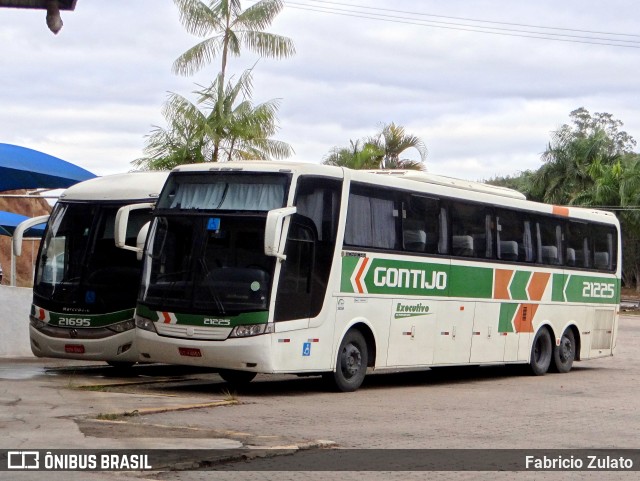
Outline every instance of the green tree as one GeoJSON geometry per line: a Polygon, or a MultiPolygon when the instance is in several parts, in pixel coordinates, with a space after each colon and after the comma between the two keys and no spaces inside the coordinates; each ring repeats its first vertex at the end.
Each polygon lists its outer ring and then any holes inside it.
{"type": "Polygon", "coordinates": [[[219,86],[223,79],[221,73],[210,86],[194,92],[198,97],[197,105],[175,93],[171,94],[162,110],[167,123],[167,128],[155,127],[149,137],[144,151],[145,157],[133,161],[134,166],[146,170],[157,170],[170,169],[180,164],[237,160],[282,159],[291,155],[292,149],[288,144],[270,138],[277,132],[277,117],[278,100],[273,100],[254,106],[250,100],[252,91],[251,70],[246,70],[236,83],[229,81],[224,89],[219,86]]]}
{"type": "Polygon", "coordinates": [[[379,133],[371,137],[356,141],[350,140],[350,147],[335,147],[325,156],[323,163],[327,165],[333,165],[355,169],[393,169],[424,170],[424,162],[427,152],[424,142],[416,136],[406,134],[405,129],[392,123],[383,125],[379,133]],[[400,157],[408,149],[416,149],[420,157],[419,161],[400,157]]]}
{"type": "Polygon", "coordinates": [[[544,164],[536,173],[533,178],[534,189],[542,193],[542,201],[559,204],[574,204],[585,201],[584,192],[592,190],[596,179],[612,168],[624,154],[630,153],[635,145],[635,140],[620,128],[623,124],[607,113],[596,113],[592,116],[586,109],[580,108],[570,113],[573,125],[565,124],[553,134],[552,139],[542,157],[544,164]]]}
{"type": "Polygon", "coordinates": [[[173,0],[179,9],[181,22],[189,33],[205,39],[183,53],[173,64],[173,72],[184,75],[192,75],[217,57],[221,57],[220,74],[222,78],[221,84],[224,85],[227,65],[229,55],[239,56],[243,47],[264,57],[283,58],[291,56],[296,52],[292,39],[263,31],[271,24],[283,7],[282,0],[262,0],[242,11],[241,0],[212,0],[207,3],[200,0],[173,0]]]}

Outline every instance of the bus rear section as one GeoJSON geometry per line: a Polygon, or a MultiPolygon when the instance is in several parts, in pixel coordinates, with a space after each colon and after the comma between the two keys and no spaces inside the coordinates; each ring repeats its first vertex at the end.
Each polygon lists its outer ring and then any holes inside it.
{"type": "MultiPolygon", "coordinates": [[[[135,343],[134,309],[139,287],[142,262],[134,252],[117,248],[114,241],[115,218],[119,209],[126,205],[147,203],[156,199],[168,174],[162,173],[131,173],[94,179],[76,185],[66,190],[56,204],[49,219],[37,259],[29,328],[32,351],[36,356],[85,360],[105,361],[115,366],[127,366],[139,361],[135,343]]],[[[133,211],[128,226],[127,236],[130,243],[135,244],[143,227],[151,220],[151,207],[133,211]]]]}

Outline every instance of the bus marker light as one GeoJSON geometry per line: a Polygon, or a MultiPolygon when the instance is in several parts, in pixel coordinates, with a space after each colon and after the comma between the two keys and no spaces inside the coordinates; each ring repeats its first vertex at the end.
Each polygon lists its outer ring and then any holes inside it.
{"type": "Polygon", "coordinates": [[[179,353],[181,356],[188,357],[202,357],[202,355],[200,349],[196,348],[188,348],[180,347],[179,349],[179,353]]]}
{"type": "Polygon", "coordinates": [[[319,339],[308,339],[308,342],[313,343],[318,343],[319,341],[319,339]]]}
{"type": "Polygon", "coordinates": [[[290,343],[290,339],[278,339],[278,342],[281,343],[290,343]]]}
{"type": "Polygon", "coordinates": [[[85,353],[85,349],[84,345],[69,344],[65,344],[65,351],[66,353],[77,354],[83,354],[85,353]]]}

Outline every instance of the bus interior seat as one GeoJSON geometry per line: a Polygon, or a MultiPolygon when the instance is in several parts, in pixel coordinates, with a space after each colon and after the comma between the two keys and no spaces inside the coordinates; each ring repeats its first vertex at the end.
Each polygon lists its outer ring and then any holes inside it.
{"type": "Polygon", "coordinates": [[[427,240],[427,235],[425,231],[421,229],[408,229],[404,231],[404,237],[405,249],[410,251],[423,252],[425,251],[427,240]]]}
{"type": "Polygon", "coordinates": [[[546,264],[558,264],[558,258],[557,247],[549,245],[548,246],[542,245],[542,262],[546,264]]]}
{"type": "Polygon", "coordinates": [[[510,260],[514,261],[518,259],[518,245],[516,241],[500,241],[500,259],[505,260],[510,260]]]}
{"type": "Polygon", "coordinates": [[[453,255],[465,256],[469,256],[473,255],[474,249],[474,241],[472,237],[468,235],[453,235],[452,238],[452,245],[453,255]]]}
{"type": "Polygon", "coordinates": [[[609,263],[609,256],[608,252],[605,251],[599,252],[596,251],[594,254],[594,267],[598,269],[608,269],[610,268],[609,263]]]}
{"type": "Polygon", "coordinates": [[[567,248],[566,253],[566,262],[568,266],[575,266],[576,264],[576,253],[575,249],[571,248],[567,248]]]}

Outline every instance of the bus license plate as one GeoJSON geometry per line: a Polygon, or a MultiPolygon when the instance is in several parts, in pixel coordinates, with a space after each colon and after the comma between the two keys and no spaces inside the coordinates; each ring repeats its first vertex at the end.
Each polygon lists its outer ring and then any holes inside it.
{"type": "Polygon", "coordinates": [[[179,352],[181,356],[190,357],[202,357],[202,355],[200,349],[194,348],[181,348],[183,347],[179,348],[179,352]]]}
{"type": "Polygon", "coordinates": [[[84,345],[66,344],[65,347],[65,351],[66,353],[77,354],[83,354],[85,353],[85,349],[84,345]]]}

